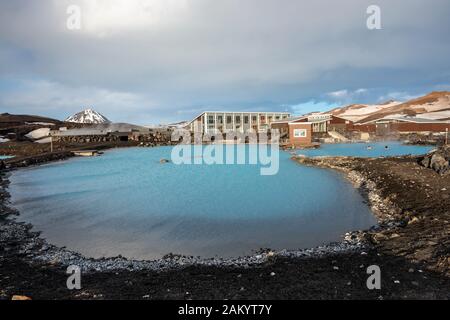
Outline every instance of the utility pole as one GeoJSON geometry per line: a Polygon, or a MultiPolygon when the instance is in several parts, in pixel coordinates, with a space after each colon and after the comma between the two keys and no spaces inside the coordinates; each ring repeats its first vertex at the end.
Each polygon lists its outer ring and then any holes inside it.
{"type": "Polygon", "coordinates": [[[53,153],[53,137],[50,133],[50,152],[53,153]]]}
{"type": "Polygon", "coordinates": [[[447,126],[446,131],[446,139],[445,143],[447,146],[448,142],[448,135],[449,129],[447,126]]]}

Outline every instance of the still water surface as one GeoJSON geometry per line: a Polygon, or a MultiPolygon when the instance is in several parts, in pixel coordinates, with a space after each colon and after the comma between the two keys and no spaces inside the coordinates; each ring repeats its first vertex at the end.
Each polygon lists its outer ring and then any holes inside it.
{"type": "MultiPolygon", "coordinates": [[[[21,211],[18,220],[29,222],[51,243],[71,249],[91,257],[115,256],[120,254],[129,258],[146,259],[157,259],[170,252],[205,257],[217,256],[231,257],[249,254],[260,248],[285,249],[306,248],[338,240],[345,232],[369,227],[377,223],[359,194],[343,176],[330,170],[301,166],[290,160],[290,153],[280,152],[280,168],[278,174],[271,176],[260,176],[260,165],[176,165],[172,163],[159,164],[161,158],[170,159],[171,147],[112,149],[100,157],[86,158],[75,158],[65,161],[16,171],[12,174],[10,187],[12,204],[21,211]]],[[[326,145],[319,149],[298,152],[306,154],[355,155],[358,150],[363,154],[367,154],[366,144],[349,145],[326,145]]],[[[424,153],[427,149],[389,144],[389,153],[424,153]]],[[[384,145],[377,146],[377,154],[387,154],[384,145]]],[[[238,148],[258,148],[255,146],[238,146],[238,148]]]]}

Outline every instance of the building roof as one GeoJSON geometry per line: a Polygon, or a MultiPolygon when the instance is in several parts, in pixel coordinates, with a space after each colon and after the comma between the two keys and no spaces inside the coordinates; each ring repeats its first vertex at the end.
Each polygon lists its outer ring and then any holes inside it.
{"type": "Polygon", "coordinates": [[[415,123],[437,124],[446,124],[450,123],[450,121],[440,120],[436,120],[424,118],[408,116],[388,116],[386,117],[364,123],[363,124],[375,123],[381,121],[388,121],[386,122],[393,121],[397,121],[415,123]]]}
{"type": "Polygon", "coordinates": [[[185,124],[186,126],[192,123],[192,122],[206,113],[213,113],[232,114],[275,114],[290,115],[290,112],[283,112],[265,111],[203,111],[195,117],[190,121],[185,124]]]}
{"type": "Polygon", "coordinates": [[[261,113],[274,114],[290,114],[290,112],[286,112],[268,111],[203,111],[200,115],[204,114],[205,113],[244,113],[257,114],[261,113]]]}
{"type": "Polygon", "coordinates": [[[58,130],[52,130],[51,133],[52,136],[78,136],[97,135],[107,135],[108,132],[104,131],[105,130],[85,129],[71,129],[69,130],[60,131],[58,130]]]}
{"type": "Polygon", "coordinates": [[[333,118],[337,118],[342,119],[346,121],[351,121],[344,118],[329,114],[321,114],[320,116],[324,116],[326,118],[320,118],[314,119],[315,116],[319,116],[319,115],[314,114],[314,115],[307,114],[309,115],[300,116],[296,117],[292,117],[285,119],[279,120],[272,122],[272,124],[289,123],[294,123],[301,120],[306,120],[304,119],[308,120],[303,122],[307,123],[305,122],[312,123],[319,123],[328,121],[333,118]]]}
{"type": "Polygon", "coordinates": [[[270,123],[272,124],[276,124],[289,123],[305,119],[307,119],[307,117],[305,116],[299,116],[295,117],[290,117],[285,119],[277,120],[270,123]]]}
{"type": "Polygon", "coordinates": [[[318,123],[316,122],[310,122],[304,121],[306,122],[291,122],[287,124],[290,125],[299,125],[297,124],[306,125],[311,125],[315,123],[318,123]]]}

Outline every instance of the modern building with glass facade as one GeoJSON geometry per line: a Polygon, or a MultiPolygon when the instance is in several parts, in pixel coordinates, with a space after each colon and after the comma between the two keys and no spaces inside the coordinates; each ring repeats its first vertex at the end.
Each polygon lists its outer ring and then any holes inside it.
{"type": "Polygon", "coordinates": [[[191,132],[211,133],[215,131],[223,132],[224,133],[232,131],[237,132],[246,132],[250,130],[257,132],[264,132],[269,129],[272,122],[278,121],[289,118],[291,114],[284,112],[229,112],[205,111],[188,123],[187,127],[191,132]]]}

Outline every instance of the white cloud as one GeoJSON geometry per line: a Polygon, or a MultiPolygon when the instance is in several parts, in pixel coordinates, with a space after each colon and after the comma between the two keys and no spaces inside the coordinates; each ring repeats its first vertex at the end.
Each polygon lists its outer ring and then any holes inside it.
{"type": "Polygon", "coordinates": [[[58,11],[62,11],[70,5],[77,3],[81,10],[82,24],[81,32],[99,37],[112,36],[126,32],[155,29],[167,24],[178,23],[179,21],[187,11],[187,0],[125,0],[81,0],[77,1],[67,0],[53,0],[54,5],[58,11]]]}
{"type": "Polygon", "coordinates": [[[35,110],[35,113],[45,113],[43,114],[57,113],[62,117],[70,115],[88,106],[106,114],[117,112],[138,112],[148,111],[153,107],[146,98],[132,93],[127,92],[111,91],[106,89],[90,87],[69,87],[59,83],[42,80],[25,80],[18,81],[15,90],[2,92],[0,96],[0,107],[8,106],[17,110],[35,110]]]}
{"type": "Polygon", "coordinates": [[[335,91],[328,93],[329,96],[333,98],[339,99],[343,99],[347,98],[349,94],[348,90],[338,90],[340,91],[335,91]]]}
{"type": "Polygon", "coordinates": [[[358,88],[360,89],[353,90],[353,91],[345,89],[331,92],[327,93],[327,96],[337,101],[342,103],[346,103],[359,99],[366,94],[369,93],[369,90],[365,88],[358,88]]]}
{"type": "Polygon", "coordinates": [[[363,94],[368,92],[368,89],[362,88],[358,89],[354,92],[357,94],[363,94]]]}

